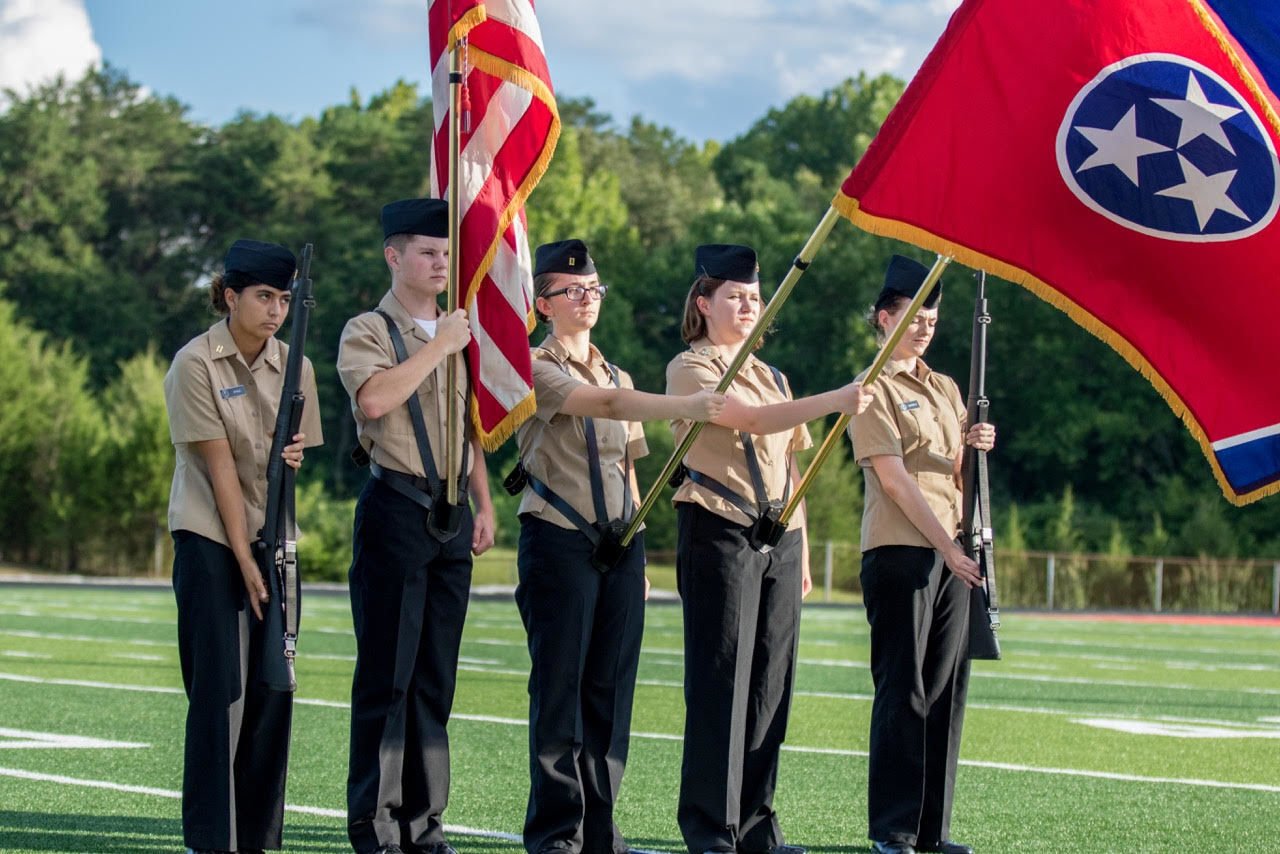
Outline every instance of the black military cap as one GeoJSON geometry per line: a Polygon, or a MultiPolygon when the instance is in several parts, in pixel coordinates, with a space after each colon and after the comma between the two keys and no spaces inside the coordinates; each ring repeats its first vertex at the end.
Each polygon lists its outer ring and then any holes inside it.
{"type": "Polygon", "coordinates": [[[240,239],[235,241],[226,253],[224,267],[227,273],[236,272],[246,275],[255,281],[282,290],[288,289],[297,265],[296,258],[290,250],[278,244],[246,239],[240,239]]]}
{"type": "MultiPolygon", "coordinates": [[[[929,273],[929,269],[916,260],[894,254],[891,259],[885,273],[884,284],[875,304],[876,311],[884,307],[897,297],[914,298],[929,273]]],[[[942,293],[942,283],[940,279],[922,305],[926,308],[933,308],[937,303],[942,293]]]]}
{"type": "Polygon", "coordinates": [[[415,198],[395,201],[383,206],[381,213],[381,220],[384,231],[384,239],[397,234],[411,234],[442,238],[448,238],[448,203],[443,199],[415,198]]]}
{"type": "Polygon", "coordinates": [[[596,272],[596,268],[585,243],[577,238],[544,244],[536,248],[534,274],[536,276],[546,273],[562,273],[576,275],[589,275],[596,272]]]}
{"type": "Polygon", "coordinates": [[[759,267],[756,252],[748,246],[725,244],[705,244],[697,247],[695,254],[695,276],[705,275],[713,278],[741,282],[759,282],[759,267]]]}

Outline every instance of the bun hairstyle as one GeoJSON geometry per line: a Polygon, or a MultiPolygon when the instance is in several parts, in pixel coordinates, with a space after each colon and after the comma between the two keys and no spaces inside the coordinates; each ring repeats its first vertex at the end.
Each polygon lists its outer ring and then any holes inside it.
{"type": "Polygon", "coordinates": [[[214,313],[220,316],[227,316],[230,310],[224,293],[228,288],[238,293],[257,282],[246,273],[234,271],[216,273],[210,284],[209,291],[210,304],[214,313]]]}

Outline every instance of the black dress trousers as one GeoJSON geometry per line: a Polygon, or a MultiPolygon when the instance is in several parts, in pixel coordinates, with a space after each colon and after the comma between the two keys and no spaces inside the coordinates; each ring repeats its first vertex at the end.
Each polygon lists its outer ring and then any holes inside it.
{"type": "Polygon", "coordinates": [[[678,548],[677,571],[684,618],[686,720],[678,820],[687,848],[696,854],[706,851],[767,852],[785,841],[772,805],[780,751],[785,735],[794,681],[801,600],[801,533],[787,532],[778,546],[766,555],[755,551],[747,541],[747,529],[693,504],[677,503],[678,548]]]}
{"type": "Polygon", "coordinates": [[[603,575],[590,564],[591,543],[581,532],[562,528],[527,514],[521,517],[517,603],[527,633],[530,658],[530,794],[524,830],[525,847],[532,854],[548,850],[606,854],[628,850],[612,816],[628,755],[630,724],[644,620],[644,534],[637,534],[619,565],[603,575]]]}
{"type": "Polygon", "coordinates": [[[409,852],[444,841],[442,820],[449,789],[449,745],[446,727],[452,708],[461,638],[468,602],[472,567],[471,544],[474,521],[468,508],[458,534],[447,543],[440,543],[426,531],[427,511],[372,477],[363,489],[355,512],[353,558],[348,578],[358,654],[352,686],[352,711],[348,786],[348,835],[356,852],[370,852],[393,842],[409,852]]]}
{"type": "Polygon", "coordinates": [[[292,709],[292,693],[271,690],[256,680],[256,664],[266,637],[248,605],[238,562],[230,548],[188,530],[174,531],[175,555],[172,580],[176,599],[180,666],[189,703],[185,734],[182,814],[184,842],[190,848],[228,851],[281,848],[286,776],[292,709]]]}
{"type": "Polygon", "coordinates": [[[870,629],[872,675],[875,689],[871,720],[868,797],[870,839],[929,845],[948,838],[969,673],[968,640],[969,589],[946,568],[940,554],[933,549],[910,546],[884,546],[864,552],[860,577],[870,629]]]}

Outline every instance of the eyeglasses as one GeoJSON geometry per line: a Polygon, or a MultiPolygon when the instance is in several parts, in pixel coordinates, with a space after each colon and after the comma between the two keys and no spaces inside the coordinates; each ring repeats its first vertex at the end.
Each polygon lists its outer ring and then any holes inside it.
{"type": "Polygon", "coordinates": [[[576,285],[567,287],[542,294],[543,298],[549,298],[564,294],[570,302],[582,302],[589,292],[597,300],[604,300],[609,286],[602,284],[595,286],[587,287],[576,285]]]}

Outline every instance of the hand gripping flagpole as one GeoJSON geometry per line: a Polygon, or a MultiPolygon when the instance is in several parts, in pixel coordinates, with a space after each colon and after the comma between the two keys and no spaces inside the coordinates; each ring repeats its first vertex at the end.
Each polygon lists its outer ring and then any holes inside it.
{"type": "MultiPolygon", "coordinates": [[[[450,103],[449,113],[448,214],[448,245],[449,257],[446,296],[446,315],[457,311],[460,273],[460,147],[462,87],[463,78],[460,59],[461,47],[460,42],[454,44],[449,53],[449,81],[450,103]]],[[[457,404],[458,370],[458,355],[448,356],[446,375],[446,440],[444,460],[444,476],[446,483],[446,499],[449,505],[459,504],[456,448],[459,432],[459,416],[457,404]]]]}
{"type": "MultiPolygon", "coordinates": [[[[836,208],[830,207],[808,239],[772,298],[761,314],[751,333],[740,348],[715,390],[719,393],[725,393],[774,319],[793,288],[808,267],[840,217],[836,208]]],[[[662,491],[707,422],[695,422],[679,445],[668,459],[661,472],[628,525],[621,539],[622,546],[629,545],[647,514],[651,511],[662,491]]]]}
{"type": "MultiPolygon", "coordinates": [[[[936,285],[951,258],[939,255],[915,296],[908,305],[901,320],[882,346],[872,364],[861,381],[864,388],[869,387],[878,377],[891,358],[894,350],[906,333],[909,325],[936,285]]],[[[779,519],[779,524],[785,527],[797,510],[801,501],[812,486],[820,469],[839,442],[852,416],[842,413],[826,437],[788,502],[779,519]]]]}

